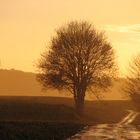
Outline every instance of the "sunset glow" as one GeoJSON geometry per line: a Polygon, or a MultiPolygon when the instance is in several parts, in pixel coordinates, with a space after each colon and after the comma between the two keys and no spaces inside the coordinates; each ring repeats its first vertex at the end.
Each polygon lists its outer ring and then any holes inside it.
{"type": "Polygon", "coordinates": [[[23,0],[0,0],[0,52],[1,68],[6,69],[10,69],[12,68],[21,70],[26,71],[36,72],[35,62],[37,61],[40,56],[40,54],[45,48],[54,34],[56,29],[62,25],[72,20],[86,20],[92,23],[100,30],[106,31],[106,35],[116,51],[117,59],[120,67],[121,75],[123,75],[127,73],[128,64],[132,56],[140,52],[140,17],[139,19],[140,7],[139,9],[140,1],[138,0],[119,0],[115,1],[111,0],[73,0],[68,1],[64,0],[23,0]]]}

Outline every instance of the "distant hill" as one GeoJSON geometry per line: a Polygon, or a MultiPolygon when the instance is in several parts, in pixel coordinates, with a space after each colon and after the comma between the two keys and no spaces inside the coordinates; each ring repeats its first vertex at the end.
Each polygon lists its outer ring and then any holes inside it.
{"type": "Polygon", "coordinates": [[[11,69],[13,70],[0,70],[0,95],[26,95],[24,96],[29,95],[39,95],[41,91],[40,88],[40,86],[35,79],[35,74],[31,73],[24,72],[15,70],[11,69]]]}
{"type": "MultiPolygon", "coordinates": [[[[0,73],[0,95],[4,95],[5,97],[5,95],[12,96],[10,95],[19,96],[41,96],[46,95],[43,91],[42,93],[42,88],[40,84],[41,83],[38,83],[36,79],[36,75],[33,73],[29,72],[25,72],[12,69],[10,70],[2,70],[1,68],[0,73]]],[[[49,91],[49,94],[53,96],[53,95],[57,93],[56,91],[54,92],[53,90],[54,94],[51,94],[49,91]]]]}
{"type": "MultiPolygon", "coordinates": [[[[42,88],[40,84],[36,79],[36,74],[29,72],[25,72],[12,69],[10,70],[5,70],[1,69],[0,72],[0,95],[5,96],[59,96],[63,97],[65,96],[69,96],[67,92],[67,94],[61,94],[56,90],[49,90],[46,92],[42,92],[42,88]]],[[[120,79],[118,80],[113,82],[113,86],[108,92],[104,93],[103,92],[104,99],[116,99],[114,100],[120,99],[124,99],[121,93],[121,87],[123,84],[125,80],[124,79],[120,79]]],[[[87,98],[91,98],[93,97],[89,97],[87,98]]],[[[94,95],[93,98],[95,98],[94,95]]]]}

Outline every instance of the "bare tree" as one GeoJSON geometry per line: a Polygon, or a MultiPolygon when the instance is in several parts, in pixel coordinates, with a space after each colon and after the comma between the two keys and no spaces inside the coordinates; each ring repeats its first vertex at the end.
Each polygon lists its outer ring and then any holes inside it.
{"type": "Polygon", "coordinates": [[[73,95],[75,101],[75,105],[77,113],[82,114],[84,107],[84,99],[87,91],[94,92],[94,89],[100,88],[104,89],[110,86],[111,80],[112,75],[115,67],[114,56],[114,51],[112,47],[105,37],[104,33],[97,31],[90,23],[83,21],[84,22],[73,21],[64,26],[60,28],[56,31],[56,35],[52,39],[49,48],[49,52],[48,49],[42,55],[38,66],[40,70],[40,74],[38,74],[38,79],[40,80],[44,87],[51,87],[59,89],[66,89],[70,91],[73,95]]]}
{"type": "Polygon", "coordinates": [[[135,103],[136,107],[140,109],[140,54],[138,54],[138,55],[134,57],[130,63],[129,72],[129,76],[127,76],[126,86],[125,86],[124,90],[130,98],[131,98],[134,103],[135,103]]]}

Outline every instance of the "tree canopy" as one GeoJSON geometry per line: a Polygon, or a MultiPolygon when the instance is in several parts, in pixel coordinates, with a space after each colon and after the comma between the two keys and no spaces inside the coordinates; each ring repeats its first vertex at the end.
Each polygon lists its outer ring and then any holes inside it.
{"type": "Polygon", "coordinates": [[[46,50],[41,56],[38,67],[39,67],[40,71],[38,78],[44,87],[51,87],[59,89],[67,89],[73,94],[75,102],[77,112],[79,113],[83,111],[85,94],[89,91],[93,92],[97,89],[101,88],[104,89],[111,85],[111,78],[113,75],[116,67],[114,51],[110,43],[108,42],[106,37],[103,32],[100,32],[95,29],[93,25],[85,21],[77,22],[79,21],[73,21],[60,28],[56,31],[56,35],[52,39],[49,46],[46,50]]]}
{"type": "Polygon", "coordinates": [[[135,104],[138,109],[140,109],[140,104],[139,106],[140,98],[140,54],[136,55],[134,58],[133,56],[132,62],[131,60],[129,67],[130,65],[129,70],[129,75],[127,77],[126,85],[123,89],[132,100],[135,104]]]}

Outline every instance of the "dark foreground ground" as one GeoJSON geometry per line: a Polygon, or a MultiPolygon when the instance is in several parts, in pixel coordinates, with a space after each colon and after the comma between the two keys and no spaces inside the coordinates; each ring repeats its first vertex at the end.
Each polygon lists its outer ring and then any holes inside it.
{"type": "MultiPolygon", "coordinates": [[[[0,139],[5,140],[63,140],[73,135],[83,128],[84,126],[105,123],[116,123],[120,121],[126,114],[128,109],[135,109],[130,101],[106,101],[102,102],[94,101],[86,101],[85,106],[85,113],[83,117],[80,117],[76,115],[73,105],[73,100],[69,98],[34,97],[0,97],[0,139]]],[[[138,118],[136,123],[139,123],[138,118]]]]}
{"type": "Polygon", "coordinates": [[[59,123],[37,122],[0,122],[0,139],[3,140],[63,140],[73,135],[79,131],[83,128],[83,125],[71,123],[59,123]]]}

